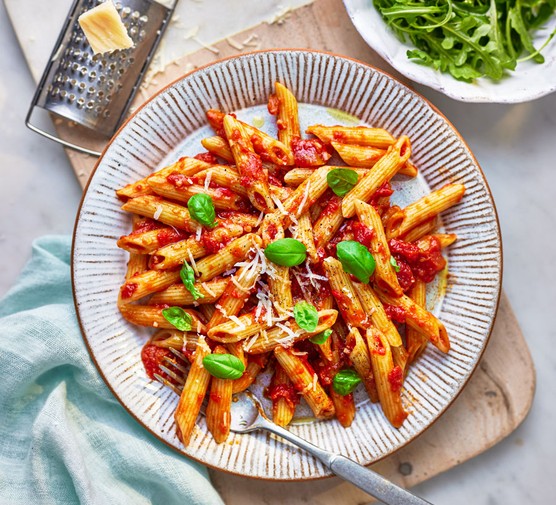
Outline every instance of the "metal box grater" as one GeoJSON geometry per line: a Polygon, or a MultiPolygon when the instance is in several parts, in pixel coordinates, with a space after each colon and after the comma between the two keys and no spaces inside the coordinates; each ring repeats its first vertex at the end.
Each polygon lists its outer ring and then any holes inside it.
{"type": "Polygon", "coordinates": [[[115,5],[134,44],[133,48],[95,56],[78,22],[79,16],[102,2],[101,0],[75,0],[37,88],[26,119],[27,126],[37,132],[68,147],[90,154],[100,154],[67,141],[45,131],[32,124],[31,119],[34,109],[38,107],[90,129],[106,137],[112,136],[122,121],[148,67],[163,33],[173,14],[177,1],[168,2],[164,5],[153,0],[115,0],[115,5]]]}

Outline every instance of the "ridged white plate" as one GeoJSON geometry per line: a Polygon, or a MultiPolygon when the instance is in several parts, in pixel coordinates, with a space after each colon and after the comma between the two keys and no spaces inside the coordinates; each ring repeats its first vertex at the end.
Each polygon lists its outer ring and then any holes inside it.
{"type": "MultiPolygon", "coordinates": [[[[402,74],[414,81],[432,88],[456,100],[467,102],[508,103],[519,103],[533,100],[556,91],[556,40],[551,41],[542,51],[545,61],[542,65],[529,60],[518,64],[515,71],[509,71],[507,76],[497,82],[484,78],[477,79],[473,84],[456,80],[450,75],[422,65],[408,59],[405,52],[409,49],[414,49],[410,42],[401,42],[386,24],[373,4],[373,0],[343,0],[349,16],[360,35],[376,52],[402,74]]],[[[552,16],[545,26],[535,32],[533,41],[536,48],[540,48],[556,28],[556,16],[552,16]]]]}
{"type": "MultiPolygon", "coordinates": [[[[122,211],[114,190],[148,174],[181,155],[202,152],[199,140],[210,133],[204,114],[209,107],[238,112],[239,117],[248,119],[265,114],[265,103],[277,80],[288,86],[299,100],[302,123],[323,122],[334,124],[351,120],[331,109],[338,109],[358,118],[358,122],[384,127],[395,135],[408,134],[413,144],[413,161],[421,170],[419,178],[403,183],[404,191],[396,197],[403,204],[449,182],[463,182],[468,189],[461,203],[443,215],[444,228],[460,238],[449,250],[450,273],[445,293],[441,289],[430,301],[436,314],[444,321],[453,345],[449,355],[443,355],[430,346],[406,379],[404,399],[411,413],[400,430],[391,427],[377,406],[367,402],[359,407],[352,427],[344,430],[336,420],[292,426],[291,430],[321,447],[339,452],[367,465],[402,447],[433,423],[457,396],[475,368],[489,338],[499,299],[502,263],[500,236],[494,205],[483,174],[463,140],[447,120],[422,98],[385,74],[358,62],[326,54],[301,51],[275,51],[254,53],[219,62],[189,74],[153,98],[128,121],[110,143],[97,166],[85,194],[76,223],[72,265],[75,301],[82,330],[94,361],[109,387],[129,412],[152,433],[177,450],[208,465],[246,476],[283,480],[317,478],[330,473],[314,459],[265,434],[232,435],[227,443],[216,444],[206,429],[204,419],[200,419],[189,446],[184,449],[175,435],[173,413],[178,400],[172,391],[147,378],[140,361],[140,350],[152,330],[132,326],[121,317],[116,307],[118,289],[124,278],[128,254],[116,247],[116,239],[130,230],[130,217],[122,211]]],[[[264,125],[271,130],[270,118],[264,125]]]]}

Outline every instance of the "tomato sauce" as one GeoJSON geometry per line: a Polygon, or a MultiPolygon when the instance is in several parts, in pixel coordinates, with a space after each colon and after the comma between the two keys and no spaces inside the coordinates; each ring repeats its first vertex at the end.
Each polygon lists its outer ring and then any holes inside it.
{"type": "MultiPolygon", "coordinates": [[[[440,243],[436,237],[432,236],[428,236],[423,239],[419,240],[418,245],[414,243],[409,243],[401,240],[393,239],[389,240],[389,245],[391,252],[396,259],[400,268],[398,275],[402,289],[406,290],[400,279],[404,262],[409,267],[414,278],[429,283],[435,278],[436,274],[445,268],[446,261],[442,255],[440,243]]],[[[409,276],[406,273],[402,275],[403,281],[408,281],[409,276]]],[[[410,287],[414,284],[405,282],[410,287]]]]}
{"type": "Polygon", "coordinates": [[[399,392],[401,390],[403,382],[403,371],[399,365],[397,365],[388,373],[388,381],[392,392],[395,393],[399,392]]]}
{"type": "Polygon", "coordinates": [[[299,403],[300,399],[293,385],[291,384],[276,384],[272,382],[271,383],[267,391],[267,396],[275,403],[281,398],[285,399],[288,405],[293,408],[299,403]]]}
{"type": "Polygon", "coordinates": [[[291,146],[294,156],[295,166],[300,167],[310,167],[323,165],[329,160],[331,156],[326,147],[319,139],[303,139],[296,137],[291,140],[291,146]]]}
{"type": "Polygon", "coordinates": [[[406,323],[406,313],[403,307],[391,305],[386,303],[383,303],[386,313],[391,320],[400,323],[406,323]]]}
{"type": "Polygon", "coordinates": [[[373,343],[372,341],[372,346],[369,350],[374,354],[381,355],[379,356],[383,356],[386,354],[386,350],[381,340],[378,336],[374,336],[373,343]]]}
{"type": "Polygon", "coordinates": [[[241,164],[240,169],[241,176],[240,179],[240,183],[247,188],[251,187],[258,181],[265,180],[265,175],[260,157],[253,153],[249,152],[245,154],[247,155],[247,160],[241,164]]]}
{"type": "Polygon", "coordinates": [[[371,241],[374,235],[374,231],[357,221],[353,221],[351,225],[351,229],[354,235],[354,240],[360,243],[368,248],[371,246],[371,241]]]}
{"type": "Polygon", "coordinates": [[[164,357],[173,358],[174,356],[170,350],[168,349],[151,344],[146,344],[143,348],[141,354],[143,365],[147,374],[150,379],[154,379],[154,374],[156,373],[161,375],[166,378],[169,378],[159,368],[164,357]]]}
{"type": "Polygon", "coordinates": [[[166,177],[167,182],[173,186],[177,189],[179,189],[185,186],[187,186],[191,184],[191,179],[184,175],[179,173],[172,173],[166,177]]]}
{"type": "MultiPolygon", "coordinates": [[[[224,130],[223,121],[225,114],[219,110],[209,109],[206,114],[207,120],[212,128],[214,129],[216,134],[221,137],[226,138],[226,135],[224,130]]],[[[230,114],[231,116],[236,117],[235,114],[230,114]]]]}
{"type": "Polygon", "coordinates": [[[160,228],[161,225],[155,221],[150,219],[146,219],[143,221],[141,221],[136,229],[129,234],[132,235],[136,235],[140,234],[160,228]]]}
{"type": "Polygon", "coordinates": [[[218,160],[212,153],[208,152],[203,152],[205,153],[199,153],[194,156],[195,159],[206,162],[207,163],[213,164],[217,164],[218,160]]]}
{"type": "Polygon", "coordinates": [[[412,288],[415,283],[415,278],[411,269],[407,262],[401,259],[397,259],[396,261],[399,268],[399,271],[396,273],[399,284],[403,291],[406,292],[412,288]]]}
{"type": "Polygon", "coordinates": [[[138,284],[133,282],[126,282],[121,289],[121,296],[124,300],[125,299],[131,298],[138,288],[138,284]]]}
{"type": "Polygon", "coordinates": [[[184,239],[187,236],[183,233],[175,230],[171,228],[167,228],[161,229],[157,232],[157,240],[160,246],[161,247],[174,242],[184,239]]]}
{"type": "Polygon", "coordinates": [[[200,238],[200,242],[202,246],[206,249],[208,254],[213,254],[217,252],[221,249],[228,244],[231,239],[225,236],[216,239],[213,234],[205,230],[202,231],[200,238]]]}
{"type": "Polygon", "coordinates": [[[267,108],[268,108],[268,112],[272,115],[277,115],[279,111],[280,105],[280,101],[276,94],[271,94],[269,97],[267,108]]]}

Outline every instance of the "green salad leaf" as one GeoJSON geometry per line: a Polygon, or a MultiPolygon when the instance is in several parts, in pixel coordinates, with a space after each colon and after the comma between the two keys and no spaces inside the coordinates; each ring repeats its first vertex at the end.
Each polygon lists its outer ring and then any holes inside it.
{"type": "Polygon", "coordinates": [[[540,64],[545,61],[540,51],[556,34],[555,29],[541,48],[534,48],[531,32],[542,26],[556,11],[556,0],[373,0],[375,6],[387,24],[402,41],[410,41],[416,48],[406,52],[409,58],[419,63],[450,74],[457,79],[470,82],[479,77],[485,76],[497,81],[503,78],[507,70],[513,70],[519,61],[531,59],[540,64]],[[524,58],[517,59],[524,53],[524,58]]]}

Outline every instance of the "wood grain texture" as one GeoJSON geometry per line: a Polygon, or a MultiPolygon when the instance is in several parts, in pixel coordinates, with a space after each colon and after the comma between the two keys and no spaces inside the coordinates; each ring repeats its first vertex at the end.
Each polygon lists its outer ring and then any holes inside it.
{"type": "MultiPolygon", "coordinates": [[[[240,52],[225,40],[213,45],[220,52],[216,54],[207,49],[203,49],[179,59],[167,66],[164,72],[151,76],[149,82],[144,83],[132,106],[131,111],[168,84],[181,77],[185,73],[218,60],[257,49],[288,48],[302,48],[328,51],[356,59],[377,67],[409,86],[409,81],[378,56],[363,40],[353,26],[345,10],[341,0],[316,0],[311,4],[295,10],[290,13],[283,24],[263,24],[245,31],[233,37],[238,43],[252,38],[260,43],[257,47],[249,46],[240,52]]],[[[74,125],[69,125],[61,120],[55,120],[57,130],[62,137],[79,144],[84,144],[93,149],[101,151],[105,144],[105,139],[91,135],[91,131],[74,125]]],[[[68,156],[81,185],[85,186],[97,158],[67,149],[68,156]]]]}
{"type": "MultiPolygon", "coordinates": [[[[535,373],[529,352],[506,297],[502,296],[498,317],[490,343],[478,368],[471,380],[453,406],[433,426],[414,442],[372,467],[390,479],[404,486],[412,486],[479,454],[491,447],[513,431],[527,415],[533,398],[535,383],[535,373]]],[[[233,38],[242,42],[253,34],[257,35],[261,43],[260,49],[275,47],[294,47],[322,49],[356,58],[381,68],[403,81],[397,74],[366,45],[352,26],[340,0],[317,0],[311,5],[294,11],[283,25],[260,25],[233,38]]],[[[311,503],[324,505],[339,503],[348,505],[367,502],[369,497],[349,484],[334,478],[304,483],[282,483],[248,479],[210,470],[213,481],[228,505],[243,503],[292,504],[311,503]]],[[[204,49],[179,60],[157,75],[138,96],[136,105],[185,72],[220,58],[241,53],[224,41],[216,45],[221,54],[216,55],[204,49]]],[[[69,158],[83,186],[95,163],[95,158],[68,151],[69,158]]],[[[83,134],[77,129],[67,129],[68,136],[78,138],[83,134]]],[[[95,144],[100,150],[103,141],[97,140],[95,144]]]]}

